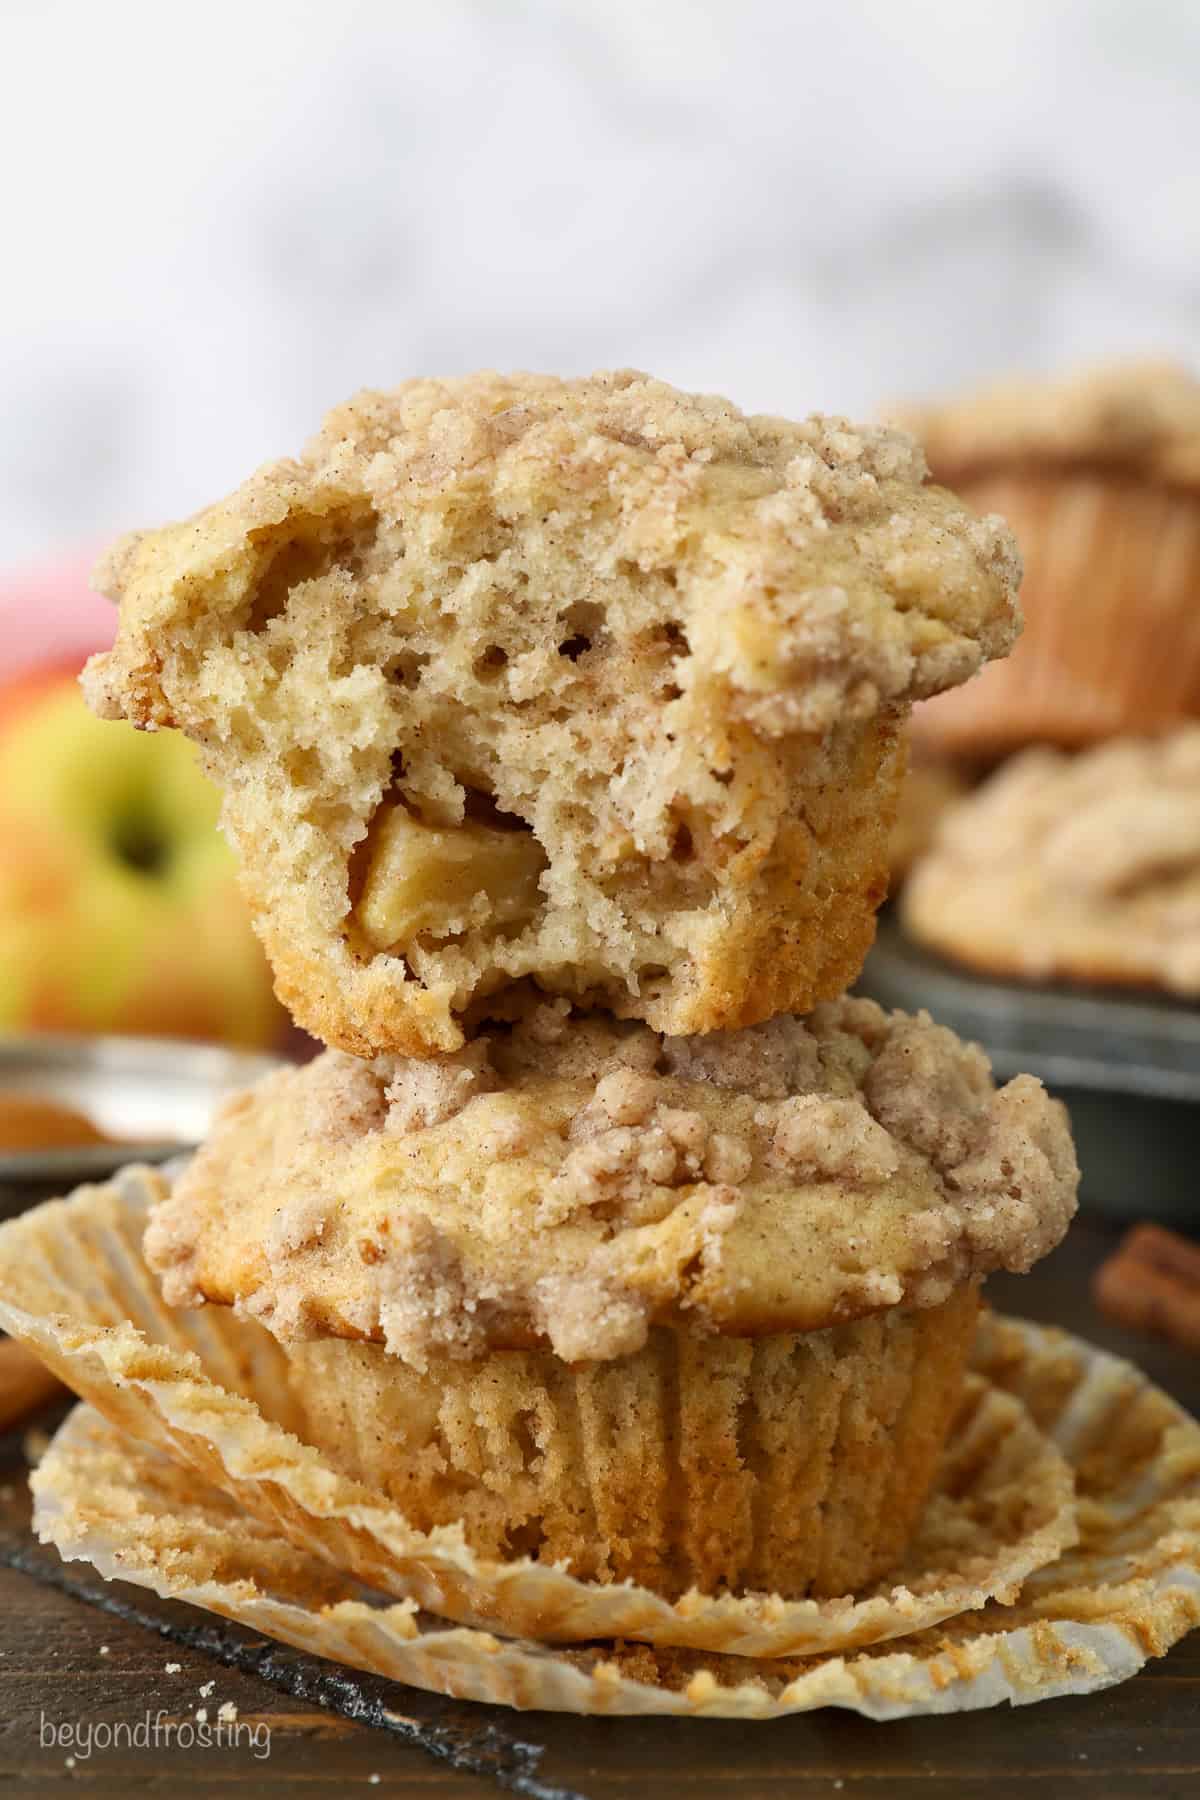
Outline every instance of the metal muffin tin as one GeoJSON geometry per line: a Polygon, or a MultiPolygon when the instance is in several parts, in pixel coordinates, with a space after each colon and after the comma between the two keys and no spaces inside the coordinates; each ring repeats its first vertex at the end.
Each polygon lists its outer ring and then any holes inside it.
{"type": "Polygon", "coordinates": [[[1151,1217],[1181,1223],[1200,1221],[1200,1187],[1194,1174],[1200,1154],[1200,1008],[1146,994],[1017,983],[970,974],[912,943],[892,913],[880,920],[877,940],[857,988],[888,1008],[927,1009],[937,1022],[983,1045],[1002,1079],[1024,1071],[1037,1075],[1070,1109],[1082,1173],[1084,1203],[1121,1218],[1151,1217]]]}
{"type": "Polygon", "coordinates": [[[0,1038],[0,1093],[34,1095],[81,1111],[101,1130],[126,1142],[35,1150],[0,1151],[0,1211],[11,1211],[24,1200],[53,1188],[63,1191],[81,1181],[102,1179],[130,1160],[159,1162],[197,1145],[206,1134],[216,1109],[228,1096],[282,1065],[280,1058],[173,1040],[127,1037],[45,1036],[0,1038]]]}

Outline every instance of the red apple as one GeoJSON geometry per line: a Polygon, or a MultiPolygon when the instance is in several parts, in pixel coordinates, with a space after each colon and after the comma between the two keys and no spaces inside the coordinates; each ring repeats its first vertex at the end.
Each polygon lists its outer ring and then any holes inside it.
{"type": "Polygon", "coordinates": [[[92,717],[75,682],[80,658],[29,672],[0,690],[0,1031],[110,1031],[211,1039],[257,1048],[278,1038],[284,1018],[272,992],[269,971],[235,881],[233,855],[216,830],[220,796],[200,770],[190,745],[174,733],[146,734],[92,717]]]}

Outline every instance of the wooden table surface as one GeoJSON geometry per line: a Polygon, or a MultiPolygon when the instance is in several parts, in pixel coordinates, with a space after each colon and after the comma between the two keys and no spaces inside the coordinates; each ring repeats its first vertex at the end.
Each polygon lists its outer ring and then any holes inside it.
{"type": "MultiPolygon", "coordinates": [[[[1127,1684],[1092,1696],[948,1717],[876,1724],[833,1710],[766,1724],[523,1715],[425,1695],[307,1658],[182,1605],[159,1602],[143,1590],[105,1584],[82,1564],[65,1565],[31,1539],[21,1442],[0,1440],[0,1785],[21,1793],[65,1794],[69,1784],[97,1797],[243,1791],[253,1795],[381,1793],[427,1800],[479,1800],[505,1790],[535,1800],[614,1800],[643,1795],[828,1800],[1024,1800],[1031,1780],[1052,1800],[1074,1795],[1102,1800],[1200,1800],[1200,1632],[1127,1684]],[[203,1705],[211,1721],[226,1699],[236,1704],[240,1723],[258,1729],[256,1743],[205,1749],[102,1748],[103,1731],[88,1755],[52,1739],[60,1726],[187,1720],[203,1705]]],[[[1112,1239],[1112,1228],[1083,1219],[1064,1246],[1028,1277],[996,1279],[988,1293],[1000,1308],[1059,1323],[1135,1360],[1184,1404],[1200,1413],[1200,1359],[1113,1329],[1097,1316],[1088,1299],[1088,1277],[1112,1239]]]]}

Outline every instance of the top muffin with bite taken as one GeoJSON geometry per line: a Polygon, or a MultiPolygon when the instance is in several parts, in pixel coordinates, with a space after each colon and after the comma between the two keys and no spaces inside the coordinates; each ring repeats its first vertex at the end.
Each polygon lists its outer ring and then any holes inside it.
{"type": "Polygon", "coordinates": [[[226,818],[282,998],[305,1028],[345,1051],[423,1056],[457,1051],[498,992],[532,978],[542,989],[676,1035],[741,1027],[836,996],[858,973],[887,882],[886,847],[903,757],[897,736],[911,702],[965,680],[1013,642],[1017,562],[1008,532],[927,483],[923,456],[903,434],[817,417],[791,424],[625,372],[580,380],[486,374],[363,394],[334,412],[298,460],[274,463],[194,519],[124,541],[101,574],[122,609],[117,645],[84,678],[97,711],[187,732],[226,791],[226,818]]]}

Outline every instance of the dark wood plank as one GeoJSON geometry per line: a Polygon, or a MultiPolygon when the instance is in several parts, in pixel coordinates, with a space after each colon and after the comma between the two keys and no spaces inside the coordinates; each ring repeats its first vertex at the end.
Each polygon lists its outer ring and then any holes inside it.
{"type": "MultiPolygon", "coordinates": [[[[251,1790],[261,1797],[339,1789],[454,1800],[509,1790],[535,1800],[623,1800],[644,1795],[776,1800],[863,1800],[1022,1800],[1035,1779],[1047,1795],[1106,1800],[1193,1800],[1200,1792],[1200,1633],[1134,1680],[1104,1694],[1025,1708],[877,1725],[833,1711],[767,1725],[518,1715],[420,1694],[323,1664],[136,1589],[102,1583],[83,1565],[65,1566],[31,1540],[18,1446],[10,1440],[0,1460],[0,1606],[0,1781],[31,1793],[65,1791],[68,1778],[94,1796],[251,1790]],[[270,1756],[256,1759],[249,1742],[206,1749],[98,1749],[67,1771],[63,1748],[39,1745],[41,1719],[134,1724],[159,1710],[179,1721],[232,1699],[242,1723],[270,1728],[270,1756]]],[[[1090,1273],[1113,1239],[1108,1227],[1083,1221],[1065,1245],[1028,1277],[996,1280],[989,1296],[1004,1309],[1060,1323],[1134,1359],[1191,1409],[1200,1411],[1200,1360],[1106,1325],[1087,1297],[1090,1273]]]]}

